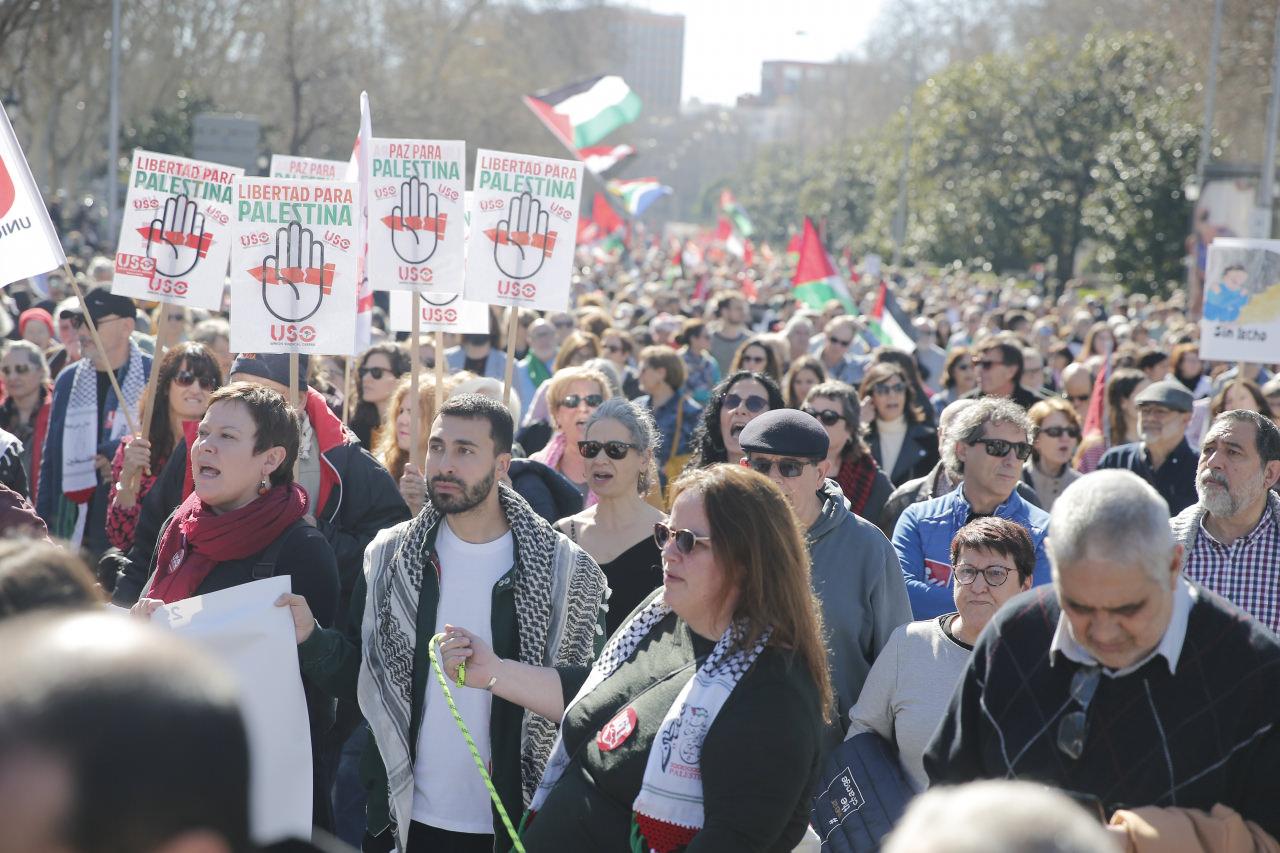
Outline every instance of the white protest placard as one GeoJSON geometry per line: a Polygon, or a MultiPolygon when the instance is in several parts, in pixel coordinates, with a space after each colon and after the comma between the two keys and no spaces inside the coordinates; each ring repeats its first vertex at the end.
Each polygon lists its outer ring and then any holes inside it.
{"type": "Polygon", "coordinates": [[[0,103],[0,286],[51,271],[65,264],[65,257],[58,238],[7,116],[0,103]]]}
{"type": "Polygon", "coordinates": [[[442,294],[461,294],[463,283],[465,238],[464,234],[465,142],[453,141],[373,138],[371,146],[369,213],[369,278],[374,290],[400,290],[442,294]]]}
{"type": "Polygon", "coordinates": [[[481,149],[477,153],[470,221],[474,235],[467,256],[465,297],[471,301],[544,310],[565,310],[569,304],[583,166],[582,162],[492,151],[481,149]]]}
{"type": "Polygon", "coordinates": [[[1275,361],[1280,350],[1280,240],[1217,238],[1208,248],[1205,291],[1200,340],[1200,357],[1211,360],[1270,363],[1275,361]]]}
{"type": "MultiPolygon", "coordinates": [[[[468,301],[458,294],[423,294],[420,299],[420,332],[438,331],[456,334],[488,334],[490,330],[489,309],[488,304],[468,301]]],[[[390,329],[394,332],[412,332],[412,294],[400,291],[390,293],[390,329]]]]}
{"type": "MultiPolygon", "coordinates": [[[[165,605],[153,612],[152,621],[210,652],[232,672],[240,687],[240,702],[249,740],[251,777],[250,781],[251,831],[255,841],[262,845],[291,837],[305,839],[311,837],[313,794],[310,726],[297,655],[295,631],[287,608],[274,607],[275,598],[292,590],[289,576],[278,576],[165,605]]],[[[176,751],[162,760],[181,760],[181,745],[173,745],[176,751]]]]}
{"type": "Polygon", "coordinates": [[[239,178],[235,186],[234,244],[231,261],[231,349],[235,352],[292,352],[319,354],[349,354],[354,346],[357,279],[355,209],[356,185],[351,183],[272,178],[239,178]]]}
{"type": "Polygon", "coordinates": [[[131,297],[215,310],[221,309],[231,242],[232,184],[244,171],[239,168],[135,149],[122,218],[111,292],[131,297]]]}
{"type": "Polygon", "coordinates": [[[343,179],[348,163],[342,161],[277,154],[273,154],[270,163],[270,177],[335,181],[343,179]]]}

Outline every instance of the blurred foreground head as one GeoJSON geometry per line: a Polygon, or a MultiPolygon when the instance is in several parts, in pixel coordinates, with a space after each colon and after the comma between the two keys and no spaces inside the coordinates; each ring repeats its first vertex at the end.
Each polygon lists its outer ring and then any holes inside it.
{"type": "Polygon", "coordinates": [[[248,850],[248,745],[232,679],[216,663],[181,641],[128,617],[97,612],[59,613],[30,614],[0,624],[0,794],[0,853],[237,853],[248,850]]]}
{"type": "Polygon", "coordinates": [[[1001,781],[981,781],[962,785],[933,788],[913,800],[902,819],[886,840],[883,853],[1095,853],[1118,849],[1097,817],[1092,816],[1060,791],[1027,782],[1001,781]]]}

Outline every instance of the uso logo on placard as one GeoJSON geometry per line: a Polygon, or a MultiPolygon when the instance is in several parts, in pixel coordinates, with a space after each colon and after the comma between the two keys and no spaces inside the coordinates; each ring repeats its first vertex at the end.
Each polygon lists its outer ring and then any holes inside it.
{"type": "Polygon", "coordinates": [[[273,342],[290,343],[299,343],[308,344],[314,342],[316,335],[316,330],[314,326],[310,325],[284,324],[271,324],[270,329],[270,337],[273,342]]]}

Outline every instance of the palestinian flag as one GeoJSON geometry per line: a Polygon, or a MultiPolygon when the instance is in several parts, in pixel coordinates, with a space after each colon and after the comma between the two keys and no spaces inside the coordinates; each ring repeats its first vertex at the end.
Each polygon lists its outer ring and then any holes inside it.
{"type": "Polygon", "coordinates": [[[641,101],[620,76],[607,75],[571,84],[552,91],[544,91],[523,98],[524,102],[565,146],[576,152],[584,148],[595,145],[613,131],[637,118],[641,108],[641,101]]]}
{"type": "Polygon", "coordinates": [[[745,211],[736,201],[730,189],[726,188],[721,191],[720,203],[721,213],[731,221],[735,230],[743,238],[751,237],[754,232],[752,224],[745,211]]]}
{"type": "Polygon", "coordinates": [[[624,222],[614,211],[603,193],[596,192],[593,199],[592,214],[591,218],[594,224],[598,226],[602,235],[609,235],[624,227],[624,222]]]}
{"type": "Polygon", "coordinates": [[[868,319],[868,327],[883,346],[890,346],[910,352],[915,352],[916,342],[907,330],[911,327],[910,319],[898,304],[896,299],[889,290],[886,282],[881,281],[876,301],[868,319]]]}
{"type": "Polygon", "coordinates": [[[830,257],[821,243],[817,230],[810,218],[806,216],[798,253],[798,264],[793,280],[793,297],[820,312],[830,299],[839,299],[850,314],[858,313],[844,280],[838,275],[830,257]]]}
{"type": "Polygon", "coordinates": [[[798,264],[802,239],[802,234],[793,234],[788,242],[785,250],[786,262],[789,264],[798,264]]]}
{"type": "Polygon", "coordinates": [[[630,216],[635,217],[642,215],[653,203],[664,196],[672,193],[672,188],[663,185],[654,177],[629,180],[612,180],[607,183],[607,189],[621,200],[625,209],[630,216]]]}
{"type": "Polygon", "coordinates": [[[579,150],[578,155],[588,170],[598,176],[605,174],[636,153],[634,147],[624,144],[618,145],[605,145],[588,147],[579,150]]]}

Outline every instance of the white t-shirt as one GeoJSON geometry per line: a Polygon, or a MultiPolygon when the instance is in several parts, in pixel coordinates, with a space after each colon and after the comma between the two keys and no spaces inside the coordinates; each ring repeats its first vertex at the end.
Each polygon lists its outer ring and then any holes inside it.
{"type": "MultiPolygon", "coordinates": [[[[412,820],[448,831],[492,835],[493,823],[489,796],[465,742],[451,714],[433,671],[427,679],[423,717],[418,739],[414,772],[415,787],[412,820]]],[[[440,526],[435,545],[441,568],[441,586],[434,633],[442,632],[446,624],[464,628],[492,646],[491,607],[493,585],[515,564],[511,532],[489,543],[467,544],[453,533],[446,519],[440,526]]],[[[482,690],[451,686],[455,702],[486,765],[491,765],[490,724],[491,694],[482,690]]]]}

